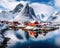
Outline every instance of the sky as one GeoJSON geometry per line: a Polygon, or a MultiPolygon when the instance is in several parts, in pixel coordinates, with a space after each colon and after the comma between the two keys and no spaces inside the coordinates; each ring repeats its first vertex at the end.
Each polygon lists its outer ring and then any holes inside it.
{"type": "MultiPolygon", "coordinates": [[[[48,4],[49,2],[54,2],[54,0],[15,0],[18,1],[30,1],[32,4],[32,2],[36,2],[48,4]]],[[[53,3],[51,4],[50,5],[52,5],[53,4],[54,5],[53,3]]]]}
{"type": "Polygon", "coordinates": [[[18,2],[23,1],[27,1],[31,3],[37,2],[38,3],[46,4],[52,6],[56,6],[60,8],[60,2],[59,4],[60,0],[1,0],[0,2],[3,1],[8,2],[6,1],[15,2],[13,1],[18,2]]]}
{"type": "MultiPolygon", "coordinates": [[[[48,2],[52,0],[28,0],[26,1],[37,2],[48,2]]],[[[19,1],[21,0],[17,0],[15,1],[19,1]]],[[[27,0],[23,0],[25,1],[27,0]]]]}
{"type": "MultiPolygon", "coordinates": [[[[2,0],[0,1],[0,8],[5,7],[5,6],[1,6],[1,3],[6,2],[5,4],[7,4],[7,3],[10,4],[10,3],[8,3],[10,1],[10,2],[20,2],[20,1],[27,1],[31,3],[37,2],[37,3],[47,4],[47,5],[54,6],[55,5],[54,2],[56,2],[54,0],[2,0]]],[[[13,4],[11,5],[12,6],[13,4]]],[[[7,6],[7,5],[6,5],[7,6]]],[[[15,6],[15,5],[14,5],[15,6]]]]}

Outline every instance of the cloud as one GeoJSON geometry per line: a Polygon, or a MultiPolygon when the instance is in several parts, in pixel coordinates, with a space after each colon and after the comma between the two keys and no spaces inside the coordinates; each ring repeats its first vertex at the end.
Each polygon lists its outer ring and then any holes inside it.
{"type": "Polygon", "coordinates": [[[11,2],[15,2],[17,0],[0,0],[0,1],[11,2]]]}
{"type": "Polygon", "coordinates": [[[3,1],[0,1],[0,6],[1,6],[10,10],[14,9],[15,7],[18,3],[16,2],[10,2],[5,0],[1,0],[3,1]]]}
{"type": "Polygon", "coordinates": [[[31,5],[33,8],[37,16],[37,14],[45,13],[43,14],[49,14],[50,16],[51,12],[50,14],[51,10],[53,13],[54,9],[52,6],[51,6],[43,4],[37,3],[32,3],[31,5]]]}
{"type": "Polygon", "coordinates": [[[55,2],[55,7],[60,8],[60,0],[54,0],[55,2]]]}

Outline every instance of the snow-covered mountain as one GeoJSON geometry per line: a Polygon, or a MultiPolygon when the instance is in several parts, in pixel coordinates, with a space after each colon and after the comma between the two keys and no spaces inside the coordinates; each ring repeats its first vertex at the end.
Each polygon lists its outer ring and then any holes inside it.
{"type": "Polygon", "coordinates": [[[13,19],[16,21],[28,21],[36,19],[34,20],[38,19],[37,18],[35,14],[34,9],[31,7],[30,7],[28,3],[24,4],[21,4],[21,3],[17,5],[13,10],[9,11],[5,12],[7,11],[2,11],[0,14],[0,15],[2,19],[1,20],[13,20],[13,19]],[[6,19],[6,18],[7,18],[8,19],[6,19]],[[15,18],[16,19],[14,19],[14,18],[15,18]]]}
{"type": "MultiPolygon", "coordinates": [[[[53,10],[53,8],[49,6],[47,7],[47,5],[39,4],[36,3],[36,4],[32,4],[31,5],[27,3],[24,3],[24,4],[23,3],[19,3],[18,5],[15,6],[15,8],[13,10],[8,11],[7,13],[5,13],[5,15],[7,15],[8,16],[9,15],[9,17],[7,17],[8,18],[8,20],[11,20],[11,19],[13,20],[18,21],[20,22],[23,21],[24,22],[25,21],[37,20],[37,21],[46,21],[50,15],[50,14],[52,14],[53,11],[50,13],[50,10],[53,10]],[[42,9],[42,7],[40,7],[40,5],[42,5],[43,7],[46,7],[45,9],[45,11],[42,9]],[[50,13],[50,14],[47,14],[47,13],[50,13]],[[48,11],[46,9],[48,9],[48,11]],[[37,4],[37,7],[36,7],[37,4]],[[36,8],[38,8],[36,9],[36,8]],[[45,16],[43,17],[43,16],[45,16]],[[39,6],[39,7],[38,6],[39,6]],[[40,8],[40,9],[39,9],[40,8]],[[49,8],[49,9],[48,9],[49,8]],[[13,19],[12,19],[13,18],[13,19]]],[[[3,12],[2,14],[4,14],[3,12]]],[[[3,15],[0,15],[3,16],[3,15]]],[[[3,18],[3,17],[2,18],[3,18]]]]}
{"type": "Polygon", "coordinates": [[[17,16],[15,18],[16,21],[22,21],[22,22],[26,21],[30,21],[35,19],[36,17],[36,16],[32,7],[30,7],[28,3],[25,5],[24,6],[17,16]]]}
{"type": "Polygon", "coordinates": [[[21,4],[16,5],[16,6],[13,10],[7,11],[2,11],[4,10],[0,11],[0,17],[1,15],[0,20],[13,20],[22,9],[23,8],[23,4],[19,3],[21,4]]]}
{"type": "Polygon", "coordinates": [[[55,18],[52,22],[59,22],[60,24],[60,12],[58,12],[56,16],[56,20],[55,18]]]}
{"type": "Polygon", "coordinates": [[[4,11],[3,10],[0,14],[0,20],[5,20],[9,21],[9,20],[13,19],[14,15],[12,13],[4,11]]]}
{"type": "Polygon", "coordinates": [[[8,20],[6,21],[10,20],[13,20],[16,16],[21,10],[23,6],[23,4],[18,4],[13,10],[9,11],[0,10],[0,20],[8,20]]]}
{"type": "Polygon", "coordinates": [[[56,11],[50,16],[49,17],[47,21],[50,22],[48,21],[53,22],[60,22],[59,19],[60,21],[60,11],[56,11]]]}
{"type": "Polygon", "coordinates": [[[19,4],[11,11],[9,11],[13,13],[13,14],[21,11],[24,6],[22,5],[24,4],[19,3],[21,4],[19,4]]]}

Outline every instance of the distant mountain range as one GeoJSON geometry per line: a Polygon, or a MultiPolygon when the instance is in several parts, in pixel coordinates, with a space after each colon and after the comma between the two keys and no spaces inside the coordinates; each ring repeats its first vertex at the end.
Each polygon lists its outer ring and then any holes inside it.
{"type": "MultiPolygon", "coordinates": [[[[0,14],[1,18],[0,16],[0,20],[12,20],[21,22],[25,22],[28,21],[26,22],[33,20],[41,21],[42,22],[46,22],[42,19],[45,19],[45,15],[44,14],[38,15],[37,16],[33,8],[27,3],[25,5],[21,3],[20,3],[17,5],[16,6],[13,10],[9,11],[1,11],[0,14]]],[[[57,17],[56,16],[56,15],[53,16],[52,14],[49,18],[48,16],[48,20],[47,18],[46,21],[54,20],[55,18],[55,21],[57,17]]],[[[59,13],[58,11],[57,13],[59,13]]],[[[53,14],[55,14],[54,12],[53,14]]]]}

